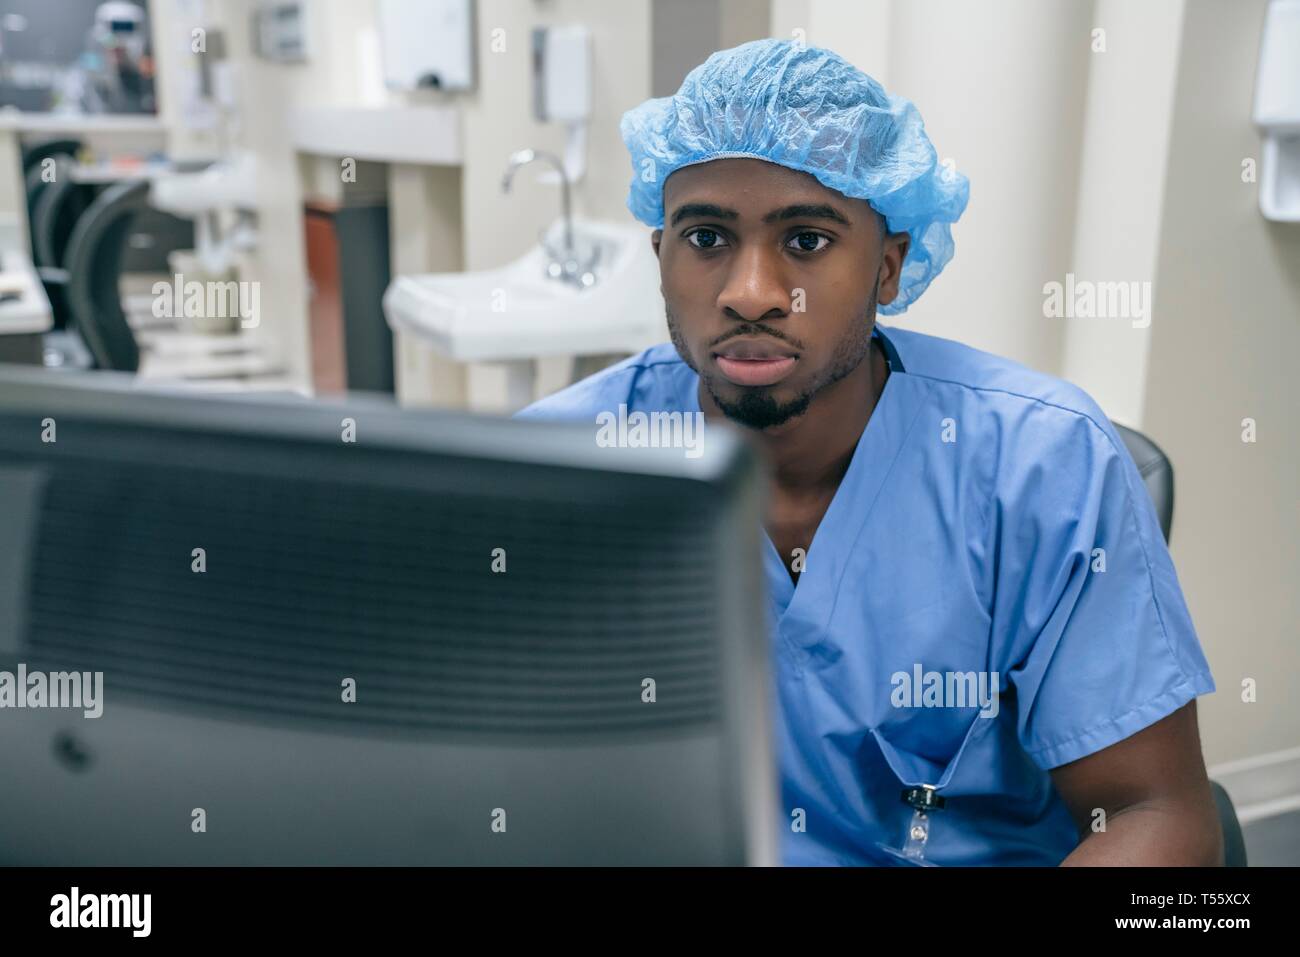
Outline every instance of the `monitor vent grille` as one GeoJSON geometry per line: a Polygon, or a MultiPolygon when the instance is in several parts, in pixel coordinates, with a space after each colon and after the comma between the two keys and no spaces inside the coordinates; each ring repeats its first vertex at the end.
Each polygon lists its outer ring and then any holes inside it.
{"type": "Polygon", "coordinates": [[[458,495],[299,478],[272,478],[177,466],[137,466],[64,460],[49,471],[34,554],[25,641],[29,665],[105,672],[105,699],[119,693],[173,707],[223,710],[418,732],[579,733],[698,727],[719,720],[719,664],[708,561],[711,524],[707,515],[662,507],[616,488],[601,501],[540,504],[516,497],[458,495]],[[341,700],[345,678],[356,679],[356,702],[341,700]],[[493,549],[505,549],[506,573],[493,572],[493,549]],[[644,678],[655,679],[655,703],[641,700],[644,678]],[[205,551],[206,572],[191,570],[196,547],[205,551]],[[683,553],[702,557],[698,566],[680,561],[683,553]]]}

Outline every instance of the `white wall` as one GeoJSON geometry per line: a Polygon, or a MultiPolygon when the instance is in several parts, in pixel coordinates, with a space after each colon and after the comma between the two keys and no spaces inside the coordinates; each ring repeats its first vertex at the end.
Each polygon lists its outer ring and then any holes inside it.
{"type": "MultiPolygon", "coordinates": [[[[1089,281],[1150,283],[1152,292],[1159,291],[1156,273],[1165,179],[1169,163],[1169,139],[1173,117],[1184,5],[1183,0],[1150,0],[1137,4],[1123,0],[1098,0],[1094,26],[1105,31],[1106,52],[1090,53],[1087,97],[1072,256],[1068,264],[1076,276],[1089,281]]],[[[1069,318],[1058,320],[1065,328],[1061,375],[1086,389],[1114,420],[1141,428],[1151,325],[1166,320],[1152,308],[1147,316],[1128,321],[1121,318],[1069,318]]]]}
{"type": "Polygon", "coordinates": [[[1187,4],[1182,32],[1157,257],[1157,309],[1150,330],[1142,411],[1144,428],[1161,443],[1175,465],[1178,491],[1171,551],[1220,691],[1202,702],[1205,753],[1215,762],[1295,748],[1300,742],[1300,645],[1297,641],[1300,521],[1300,462],[1294,426],[1300,398],[1295,362],[1300,347],[1300,224],[1269,223],[1259,214],[1256,183],[1242,181],[1242,160],[1260,156],[1260,140],[1249,119],[1265,0],[1187,4]],[[1256,703],[1242,702],[1242,682],[1250,678],[1259,684],[1256,703]],[[1243,418],[1257,422],[1258,441],[1242,443],[1243,418]]]}

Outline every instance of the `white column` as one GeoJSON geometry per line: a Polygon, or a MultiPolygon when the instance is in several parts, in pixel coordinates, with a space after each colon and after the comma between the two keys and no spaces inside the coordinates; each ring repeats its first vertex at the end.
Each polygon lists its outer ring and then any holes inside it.
{"type": "MultiPolygon", "coordinates": [[[[1094,28],[1105,31],[1106,52],[1092,54],[1071,268],[1078,280],[1134,284],[1138,290],[1159,293],[1155,272],[1158,250],[1184,8],[1184,0],[1149,0],[1143,3],[1098,0],[1094,28]]],[[[1141,427],[1151,323],[1177,320],[1158,313],[1147,299],[1145,317],[1066,318],[1063,375],[1089,392],[1111,418],[1133,427],[1141,427]]]]}

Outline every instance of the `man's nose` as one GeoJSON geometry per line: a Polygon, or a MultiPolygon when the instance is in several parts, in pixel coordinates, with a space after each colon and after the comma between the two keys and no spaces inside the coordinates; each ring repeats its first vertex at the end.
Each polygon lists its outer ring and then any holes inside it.
{"type": "Polygon", "coordinates": [[[760,244],[751,243],[741,247],[732,258],[725,284],[718,298],[718,307],[736,318],[751,321],[785,315],[790,311],[792,292],[783,280],[778,257],[760,244]]]}

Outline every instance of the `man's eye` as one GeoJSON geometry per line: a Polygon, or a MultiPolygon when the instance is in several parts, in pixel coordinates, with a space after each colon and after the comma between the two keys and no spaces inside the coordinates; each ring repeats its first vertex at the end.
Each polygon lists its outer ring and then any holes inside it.
{"type": "Polygon", "coordinates": [[[726,245],[720,234],[713,230],[701,228],[695,230],[688,234],[687,241],[698,248],[705,249],[717,248],[726,245]]]}
{"type": "Polygon", "coordinates": [[[791,248],[796,248],[802,252],[817,252],[825,248],[830,243],[830,239],[822,234],[811,232],[802,232],[795,235],[786,246],[791,248]],[[797,247],[789,247],[794,242],[797,247]]]}

